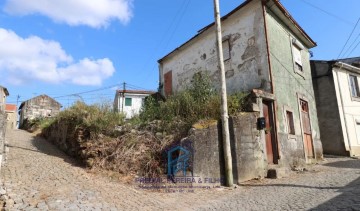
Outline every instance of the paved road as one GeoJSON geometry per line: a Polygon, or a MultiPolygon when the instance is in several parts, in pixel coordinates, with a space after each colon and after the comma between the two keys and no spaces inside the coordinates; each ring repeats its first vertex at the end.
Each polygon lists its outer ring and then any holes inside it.
{"type": "Polygon", "coordinates": [[[7,132],[7,140],[9,147],[6,164],[1,170],[1,180],[8,194],[2,198],[7,198],[7,209],[12,210],[340,210],[360,210],[360,160],[347,158],[328,158],[322,164],[309,167],[309,170],[301,173],[294,173],[288,178],[274,180],[268,179],[257,181],[250,181],[239,186],[235,189],[215,188],[208,190],[197,190],[193,193],[160,193],[143,190],[123,183],[111,181],[107,177],[92,173],[76,165],[74,161],[45,140],[21,130],[16,130],[7,132]]]}

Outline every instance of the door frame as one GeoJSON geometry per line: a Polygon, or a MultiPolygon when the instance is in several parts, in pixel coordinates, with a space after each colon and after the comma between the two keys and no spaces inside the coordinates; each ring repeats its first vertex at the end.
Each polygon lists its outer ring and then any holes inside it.
{"type": "MultiPolygon", "coordinates": [[[[302,139],[303,145],[304,156],[306,163],[311,163],[311,161],[308,156],[308,154],[306,148],[305,138],[303,126],[302,116],[302,112],[300,102],[300,100],[306,101],[308,103],[308,107],[309,111],[308,112],[310,124],[311,130],[313,129],[312,125],[312,121],[310,105],[308,98],[303,94],[299,93],[297,93],[297,102],[299,114],[300,124],[301,135],[302,139]]],[[[313,133],[312,131],[311,138],[313,154],[313,158],[311,159],[317,159],[315,151],[315,147],[314,142],[313,133]]]]}
{"type": "MultiPolygon", "coordinates": [[[[277,126],[275,105],[275,101],[273,99],[261,98],[260,97],[261,107],[261,117],[264,117],[264,113],[263,108],[264,101],[268,103],[269,112],[269,116],[270,126],[271,124],[273,128],[273,132],[271,137],[272,141],[273,159],[273,164],[275,165],[279,164],[280,155],[279,154],[279,148],[277,136],[277,126]]],[[[266,137],[264,129],[263,132],[264,136],[263,134],[264,149],[266,153],[266,157],[267,157],[266,144],[266,137]]]]}

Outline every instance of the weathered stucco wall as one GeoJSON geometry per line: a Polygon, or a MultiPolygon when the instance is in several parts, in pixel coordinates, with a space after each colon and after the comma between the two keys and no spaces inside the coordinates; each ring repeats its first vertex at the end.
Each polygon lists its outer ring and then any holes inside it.
{"type": "MultiPolygon", "coordinates": [[[[222,22],[222,30],[223,40],[229,40],[230,48],[230,59],[226,60],[225,64],[227,83],[227,91],[231,93],[242,91],[247,91],[256,88],[263,89],[268,91],[271,89],[268,69],[266,40],[265,38],[263,13],[261,1],[253,1],[233,14],[222,22]]],[[[200,72],[206,72],[210,75],[216,89],[220,87],[220,73],[217,63],[216,38],[214,29],[214,25],[201,34],[165,58],[160,63],[160,74],[161,84],[164,85],[164,75],[172,70],[172,91],[175,92],[184,88],[191,80],[194,74],[200,72]]],[[[164,86],[161,93],[164,94],[164,86]]],[[[228,52],[225,50],[224,55],[228,52]]]]}
{"type": "Polygon", "coordinates": [[[12,129],[16,129],[17,119],[17,113],[15,112],[6,112],[7,116],[7,128],[8,130],[12,129]]]}
{"type": "Polygon", "coordinates": [[[267,169],[267,164],[266,157],[264,151],[264,145],[260,137],[260,132],[257,128],[257,119],[259,116],[259,112],[253,112],[251,113],[242,113],[236,116],[230,118],[230,127],[231,135],[232,153],[233,163],[234,181],[237,181],[238,183],[255,178],[261,178],[265,177],[267,169]]]}
{"type": "Polygon", "coordinates": [[[315,157],[321,160],[322,156],[322,149],[315,102],[315,97],[313,89],[309,58],[310,54],[305,46],[301,52],[301,58],[303,71],[299,75],[295,70],[292,48],[292,44],[293,38],[300,42],[294,35],[290,33],[287,27],[274,15],[266,8],[266,23],[269,47],[270,61],[274,87],[275,102],[276,108],[277,130],[278,140],[280,149],[280,164],[291,164],[291,162],[298,162],[295,160],[305,160],[303,136],[303,131],[301,125],[301,116],[299,104],[299,98],[306,100],[309,106],[310,118],[313,144],[315,157]],[[293,114],[295,131],[295,135],[289,136],[286,117],[286,110],[290,110],[293,114]]]}
{"type": "Polygon", "coordinates": [[[4,88],[0,86],[0,111],[4,111],[5,110],[6,100],[6,96],[4,88]]]}
{"type": "Polygon", "coordinates": [[[215,123],[207,128],[201,129],[196,129],[192,130],[188,140],[190,140],[193,148],[191,154],[192,172],[192,176],[200,177],[203,181],[207,178],[212,178],[216,179],[225,178],[224,170],[224,166],[223,151],[221,139],[221,129],[218,124],[215,123]]]}
{"type": "MultiPolygon", "coordinates": [[[[259,112],[252,112],[248,113],[242,113],[237,116],[230,118],[230,128],[232,152],[234,182],[238,183],[255,178],[262,178],[266,176],[267,165],[264,152],[264,146],[260,138],[260,133],[257,129],[256,121],[259,116],[259,112]]],[[[204,129],[193,129],[191,135],[188,140],[192,141],[193,150],[192,161],[192,170],[193,176],[198,176],[202,178],[224,178],[224,164],[221,131],[221,123],[210,126],[204,129]]]]}
{"type": "Polygon", "coordinates": [[[313,78],[313,85],[316,99],[316,103],[319,122],[319,126],[321,135],[321,140],[323,147],[324,154],[343,155],[349,155],[345,148],[342,128],[341,126],[340,115],[338,111],[339,106],[337,102],[333,73],[332,72],[332,64],[325,61],[311,61],[311,65],[313,78]]]}
{"type": "Polygon", "coordinates": [[[6,116],[5,112],[1,111],[0,112],[0,167],[1,167],[3,156],[5,151],[4,150],[5,140],[6,124],[6,116]]]}

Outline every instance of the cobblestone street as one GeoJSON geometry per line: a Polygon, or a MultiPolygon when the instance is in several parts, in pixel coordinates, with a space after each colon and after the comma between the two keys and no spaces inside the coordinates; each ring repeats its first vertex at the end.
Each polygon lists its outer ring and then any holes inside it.
{"type": "Polygon", "coordinates": [[[360,210],[360,160],[348,158],[328,158],[319,165],[309,166],[307,171],[299,173],[293,172],[288,178],[256,180],[247,182],[233,189],[223,188],[215,188],[208,190],[197,190],[193,193],[161,193],[148,191],[140,189],[135,186],[112,181],[103,175],[90,173],[85,169],[77,166],[76,162],[61,152],[54,146],[43,139],[21,130],[7,131],[7,139],[8,151],[6,164],[1,168],[1,180],[8,195],[1,196],[6,200],[6,208],[10,210],[340,210],[360,210]]]}

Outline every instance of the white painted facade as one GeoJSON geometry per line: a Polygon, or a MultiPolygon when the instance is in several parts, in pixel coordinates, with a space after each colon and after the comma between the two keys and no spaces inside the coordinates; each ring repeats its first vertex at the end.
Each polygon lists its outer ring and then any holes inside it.
{"type": "Polygon", "coordinates": [[[155,92],[144,91],[128,90],[122,91],[124,90],[118,90],[116,93],[114,103],[114,109],[115,111],[124,113],[126,115],[126,119],[129,119],[140,113],[142,107],[144,103],[145,98],[150,95],[154,93],[155,92]]]}
{"type": "Polygon", "coordinates": [[[335,88],[338,105],[342,130],[343,132],[343,138],[346,150],[350,152],[350,156],[360,156],[360,97],[354,97],[351,90],[350,80],[350,76],[355,76],[360,83],[360,68],[355,67],[341,62],[337,62],[332,69],[333,75],[335,88]]]}

